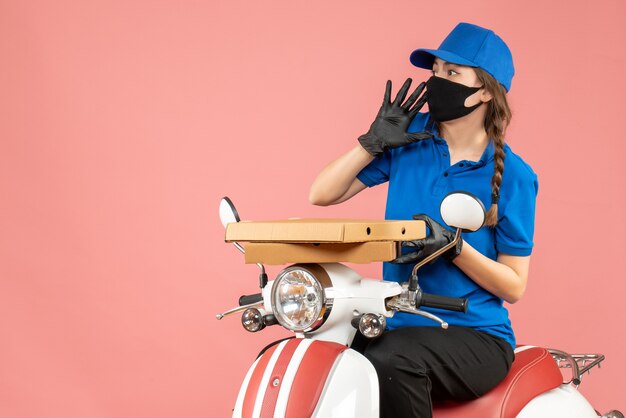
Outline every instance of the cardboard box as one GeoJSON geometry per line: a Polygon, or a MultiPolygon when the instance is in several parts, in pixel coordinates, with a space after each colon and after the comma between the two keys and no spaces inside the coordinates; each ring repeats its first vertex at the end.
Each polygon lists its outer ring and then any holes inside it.
{"type": "Polygon", "coordinates": [[[225,240],[229,242],[237,241],[242,242],[322,243],[349,243],[379,241],[405,241],[425,238],[425,225],[424,221],[406,220],[395,221],[335,219],[291,219],[277,221],[244,221],[227,224],[225,240]]]}
{"type": "Polygon", "coordinates": [[[399,243],[392,241],[374,241],[361,243],[321,243],[317,244],[309,243],[255,243],[251,242],[244,244],[245,250],[245,263],[261,263],[271,265],[276,265],[296,263],[317,263],[340,262],[365,263],[387,261],[397,258],[399,243]]]}

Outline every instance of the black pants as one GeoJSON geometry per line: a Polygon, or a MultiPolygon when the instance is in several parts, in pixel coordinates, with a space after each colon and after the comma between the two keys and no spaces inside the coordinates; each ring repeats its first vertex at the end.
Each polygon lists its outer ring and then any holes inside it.
{"type": "Polygon", "coordinates": [[[432,402],[448,400],[471,400],[483,395],[503,380],[509,370],[515,355],[510,345],[503,339],[468,328],[452,326],[446,330],[436,327],[414,327],[402,328],[387,332],[377,339],[369,341],[357,332],[352,348],[363,353],[372,363],[377,371],[380,388],[380,416],[384,418],[391,417],[397,418],[432,417],[432,402]]]}

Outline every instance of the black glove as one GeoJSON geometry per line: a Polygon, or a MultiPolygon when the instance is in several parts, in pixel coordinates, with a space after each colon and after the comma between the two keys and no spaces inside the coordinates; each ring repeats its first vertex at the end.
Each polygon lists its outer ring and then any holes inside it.
{"type": "MultiPolygon", "coordinates": [[[[456,233],[447,229],[427,215],[421,214],[412,216],[414,220],[424,220],[431,232],[426,238],[412,241],[407,241],[402,243],[402,247],[415,247],[417,251],[400,256],[391,262],[400,264],[411,263],[416,264],[446,245],[453,241],[456,233]]],[[[459,239],[458,243],[446,252],[441,255],[450,261],[460,254],[464,240],[459,239]]]]}
{"type": "Polygon", "coordinates": [[[410,133],[406,132],[411,121],[427,101],[426,93],[419,97],[425,87],[426,83],[422,82],[402,105],[412,81],[409,77],[399,91],[394,102],[390,102],[391,88],[391,81],[387,81],[385,94],[383,103],[377,115],[368,132],[358,138],[362,147],[375,157],[380,157],[386,149],[398,147],[417,141],[433,137],[429,132],[410,133]]]}

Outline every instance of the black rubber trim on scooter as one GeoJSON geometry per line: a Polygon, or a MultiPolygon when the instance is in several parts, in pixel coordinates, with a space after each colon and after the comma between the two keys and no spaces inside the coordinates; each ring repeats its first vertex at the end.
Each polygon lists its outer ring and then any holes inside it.
{"type": "Polygon", "coordinates": [[[465,298],[457,298],[438,295],[425,293],[422,293],[418,300],[416,302],[417,306],[422,306],[441,309],[454,311],[466,313],[467,312],[468,300],[465,298]]]}
{"type": "Polygon", "coordinates": [[[291,336],[293,337],[289,337],[278,340],[271,343],[262,349],[257,356],[257,359],[261,356],[270,348],[284,341],[295,338],[295,336],[291,336]]]}
{"type": "Polygon", "coordinates": [[[248,304],[257,303],[263,301],[263,297],[261,293],[257,293],[259,294],[246,295],[242,295],[239,299],[239,306],[250,305],[248,304]]]}

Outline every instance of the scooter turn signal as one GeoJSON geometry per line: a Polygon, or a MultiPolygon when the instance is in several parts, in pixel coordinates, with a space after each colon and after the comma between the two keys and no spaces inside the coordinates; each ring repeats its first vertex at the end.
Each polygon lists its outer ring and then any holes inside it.
{"type": "Polygon", "coordinates": [[[383,332],[386,326],[386,321],[384,316],[371,313],[368,313],[361,316],[358,327],[361,334],[368,338],[375,338],[380,336],[383,332]]]}
{"type": "Polygon", "coordinates": [[[250,332],[256,332],[264,329],[266,325],[263,316],[259,310],[255,308],[247,308],[243,313],[241,319],[242,324],[245,329],[250,332]]]}

